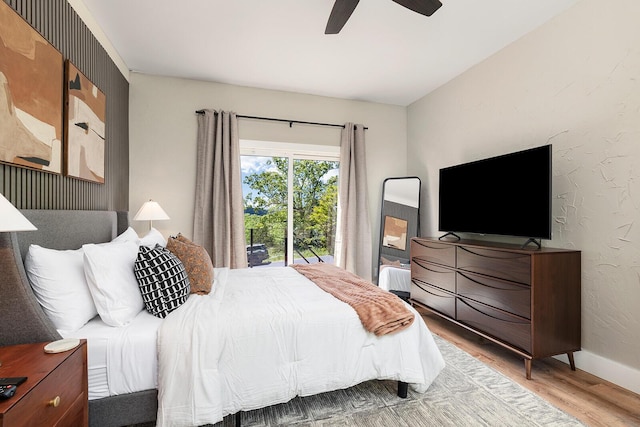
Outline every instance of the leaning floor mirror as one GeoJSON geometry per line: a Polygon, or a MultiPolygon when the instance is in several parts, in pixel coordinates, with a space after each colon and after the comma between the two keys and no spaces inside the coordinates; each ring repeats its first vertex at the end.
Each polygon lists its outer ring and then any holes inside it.
{"type": "MultiPolygon", "coordinates": [[[[378,284],[388,290],[388,279],[385,274],[381,279],[381,274],[386,267],[391,267],[408,271],[410,267],[410,238],[418,236],[419,230],[420,198],[421,184],[420,177],[393,177],[384,180],[383,185],[381,212],[381,222],[378,270],[378,284]]],[[[396,284],[395,288],[403,288],[402,284],[396,284]]]]}

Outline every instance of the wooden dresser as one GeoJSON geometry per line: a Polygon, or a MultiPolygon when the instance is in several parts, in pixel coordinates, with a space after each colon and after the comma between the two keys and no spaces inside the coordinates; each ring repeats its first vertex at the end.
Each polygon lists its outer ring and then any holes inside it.
{"type": "Polygon", "coordinates": [[[528,249],[513,245],[474,241],[443,241],[427,238],[413,238],[411,244],[411,298],[412,302],[515,352],[524,357],[526,377],[531,379],[531,360],[566,353],[572,369],[576,370],[572,352],[581,350],[581,251],[548,248],[528,249]]]}
{"type": "Polygon", "coordinates": [[[29,377],[26,381],[18,386],[15,395],[8,399],[0,400],[0,427],[29,426],[88,426],[88,389],[87,366],[87,349],[86,340],[81,340],[80,345],[71,350],[55,354],[44,353],[44,346],[48,343],[28,344],[0,347],[0,377],[29,377]]]}

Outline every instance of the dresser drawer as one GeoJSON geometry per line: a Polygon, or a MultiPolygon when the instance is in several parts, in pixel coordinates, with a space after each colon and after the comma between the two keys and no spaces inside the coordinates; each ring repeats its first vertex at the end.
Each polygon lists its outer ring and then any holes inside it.
{"type": "Polygon", "coordinates": [[[458,269],[469,271],[529,285],[531,282],[531,260],[530,255],[516,252],[510,252],[471,247],[458,247],[457,258],[457,265],[458,269]]]}
{"type": "MultiPolygon", "coordinates": [[[[78,415],[83,410],[83,405],[87,398],[84,393],[83,386],[83,355],[82,351],[76,351],[59,366],[48,375],[30,392],[21,398],[10,412],[5,415],[4,425],[13,426],[67,426],[78,425],[78,415]],[[54,404],[57,399],[58,405],[54,404]]],[[[49,355],[43,354],[43,358],[49,355]]]]}
{"type": "Polygon", "coordinates": [[[457,298],[456,303],[457,320],[480,331],[484,332],[492,336],[530,353],[532,348],[531,341],[531,323],[526,319],[511,315],[467,299],[457,298]]]}
{"type": "Polygon", "coordinates": [[[450,317],[455,319],[455,295],[415,279],[412,279],[411,288],[411,299],[427,306],[432,309],[437,311],[450,317]]]}
{"type": "Polygon", "coordinates": [[[452,292],[456,292],[455,281],[455,271],[451,269],[427,262],[413,257],[411,265],[411,277],[420,281],[452,292]]]}
{"type": "Polygon", "coordinates": [[[416,239],[412,239],[411,246],[411,257],[414,258],[451,267],[455,267],[456,251],[455,246],[444,244],[429,240],[416,239]]]}
{"type": "Polygon", "coordinates": [[[458,295],[504,310],[525,318],[531,319],[531,290],[529,286],[501,280],[471,273],[462,273],[458,272],[456,279],[456,287],[458,295]]]}

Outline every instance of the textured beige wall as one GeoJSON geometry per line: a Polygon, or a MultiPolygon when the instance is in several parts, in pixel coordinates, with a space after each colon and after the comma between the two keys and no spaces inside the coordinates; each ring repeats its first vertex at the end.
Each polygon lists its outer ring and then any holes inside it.
{"type": "MultiPolygon", "coordinates": [[[[582,251],[582,351],[575,355],[579,367],[640,392],[640,24],[640,2],[633,0],[612,0],[606,4],[593,0],[582,0],[572,8],[409,107],[408,112],[408,172],[422,177],[426,190],[422,225],[431,234],[437,234],[438,168],[549,143],[553,143],[553,240],[543,242],[545,246],[575,248],[582,251]]],[[[505,180],[505,199],[509,195],[505,180]]]]}
{"type": "MultiPolygon", "coordinates": [[[[379,209],[383,179],[390,176],[403,176],[406,172],[406,107],[345,100],[182,79],[130,73],[130,207],[132,216],[147,199],[152,198],[160,203],[172,220],[159,221],[154,224],[165,236],[179,232],[192,237],[194,201],[197,121],[195,111],[206,108],[234,111],[238,114],[340,124],[347,122],[361,123],[368,127],[366,136],[370,215],[374,244],[379,240],[379,209]]],[[[340,128],[295,125],[290,128],[288,124],[242,119],[239,124],[240,137],[244,139],[335,145],[340,144],[340,128]]],[[[139,232],[144,232],[149,224],[133,224],[139,232]]]]}

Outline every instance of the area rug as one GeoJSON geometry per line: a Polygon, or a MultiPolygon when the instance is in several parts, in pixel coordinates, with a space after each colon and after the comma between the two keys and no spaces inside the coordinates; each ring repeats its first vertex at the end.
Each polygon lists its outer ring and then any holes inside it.
{"type": "MultiPolygon", "coordinates": [[[[298,397],[286,403],[241,413],[242,427],[271,426],[360,426],[365,427],[410,426],[516,426],[521,427],[584,426],[580,421],[555,407],[533,393],[439,337],[434,335],[447,365],[425,394],[420,394],[410,390],[406,400],[396,396],[397,383],[393,381],[369,381],[351,388],[302,398],[298,397]]],[[[233,426],[235,422],[233,416],[226,416],[223,422],[217,423],[215,427],[233,426]]]]}

